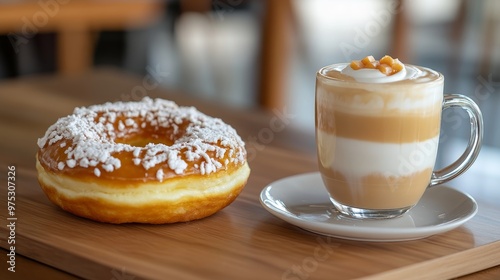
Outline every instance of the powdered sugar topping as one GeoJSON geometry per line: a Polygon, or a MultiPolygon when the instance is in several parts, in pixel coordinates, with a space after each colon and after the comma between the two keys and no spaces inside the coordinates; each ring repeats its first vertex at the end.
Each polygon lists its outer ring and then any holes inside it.
{"type": "Polygon", "coordinates": [[[64,161],[58,162],[57,166],[60,170],[77,167],[92,168],[94,174],[98,177],[104,172],[112,172],[121,168],[125,163],[121,162],[117,155],[121,153],[129,153],[132,160],[131,164],[135,166],[141,165],[145,170],[161,165],[156,174],[156,178],[161,182],[164,178],[165,167],[177,174],[185,174],[189,162],[200,161],[202,163],[193,165],[202,174],[208,174],[227,167],[229,163],[242,164],[246,161],[246,153],[243,142],[234,129],[219,119],[207,116],[192,107],[179,107],[173,102],[160,99],[153,99],[146,97],[140,102],[118,102],[75,109],[72,115],[60,119],[48,129],[44,136],[37,141],[40,149],[55,145],[64,150],[67,157],[64,161]],[[159,143],[150,143],[143,147],[136,146],[118,141],[133,133],[140,134],[143,128],[152,127],[158,130],[167,129],[173,133],[171,145],[159,143]]]}

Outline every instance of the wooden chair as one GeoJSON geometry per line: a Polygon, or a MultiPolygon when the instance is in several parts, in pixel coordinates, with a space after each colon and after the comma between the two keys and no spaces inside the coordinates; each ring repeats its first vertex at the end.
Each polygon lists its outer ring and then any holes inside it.
{"type": "MultiPolygon", "coordinates": [[[[0,4],[0,33],[8,34],[15,49],[19,48],[37,32],[57,32],[57,59],[58,71],[63,74],[78,74],[86,71],[92,67],[93,47],[93,32],[104,30],[116,30],[146,26],[158,17],[164,10],[164,2],[151,0],[120,1],[79,0],[27,1],[9,2],[0,4]],[[51,3],[44,6],[39,3],[51,3]]],[[[293,21],[293,8],[290,0],[265,1],[265,12],[262,32],[260,86],[258,99],[261,106],[268,109],[284,107],[287,80],[292,41],[291,40],[293,21]]],[[[211,2],[198,0],[182,0],[181,5],[181,10],[202,12],[211,9],[211,2]]]]}
{"type": "Polygon", "coordinates": [[[92,32],[104,30],[120,30],[148,25],[158,17],[163,11],[163,5],[161,1],[147,0],[124,1],[74,0],[55,0],[51,1],[11,1],[0,4],[0,33],[7,34],[16,52],[38,32],[57,32],[57,63],[59,72],[65,74],[77,74],[87,71],[92,65],[94,38],[92,32]]]}

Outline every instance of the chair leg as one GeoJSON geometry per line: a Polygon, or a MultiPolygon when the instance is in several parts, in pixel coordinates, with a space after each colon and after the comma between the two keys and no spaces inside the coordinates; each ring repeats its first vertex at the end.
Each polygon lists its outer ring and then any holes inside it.
{"type": "Polygon", "coordinates": [[[93,61],[93,38],[90,30],[86,29],[80,29],[76,30],[70,29],[72,30],[61,30],[58,34],[58,63],[59,72],[63,74],[67,74],[71,75],[76,74],[80,74],[90,69],[93,61]]]}
{"type": "Polygon", "coordinates": [[[411,61],[410,53],[411,53],[410,47],[408,43],[408,31],[409,33],[408,21],[406,13],[404,9],[401,9],[401,5],[403,5],[402,0],[397,0],[398,10],[399,12],[396,13],[394,20],[394,41],[392,51],[393,57],[397,57],[399,59],[404,62],[411,61]]]}
{"type": "Polygon", "coordinates": [[[291,52],[291,46],[292,10],[292,3],[288,0],[272,0],[266,2],[266,8],[263,26],[263,36],[261,48],[262,55],[260,77],[260,89],[259,104],[264,108],[270,109],[275,108],[280,108],[284,106],[287,80],[289,73],[286,71],[289,67],[289,63],[291,52]]]}

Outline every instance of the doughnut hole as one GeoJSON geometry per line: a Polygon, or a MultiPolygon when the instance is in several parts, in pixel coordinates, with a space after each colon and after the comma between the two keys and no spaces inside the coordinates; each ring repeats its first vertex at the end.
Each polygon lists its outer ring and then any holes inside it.
{"type": "Polygon", "coordinates": [[[161,135],[156,134],[138,133],[125,138],[121,138],[115,139],[115,142],[118,143],[127,144],[136,147],[144,147],[149,144],[151,143],[156,144],[163,144],[169,146],[173,145],[174,141],[173,140],[161,135]]]}
{"type": "MultiPolygon", "coordinates": [[[[138,127],[132,128],[127,127],[121,131],[127,132],[122,136],[120,134],[112,139],[116,143],[127,144],[136,147],[144,147],[150,144],[163,144],[167,146],[173,145],[177,139],[181,138],[184,134],[189,123],[185,122],[178,124],[165,123],[163,126],[153,125],[149,122],[143,122],[138,119],[134,119],[138,127]]],[[[119,129],[120,120],[114,123],[115,129],[119,129]]]]}

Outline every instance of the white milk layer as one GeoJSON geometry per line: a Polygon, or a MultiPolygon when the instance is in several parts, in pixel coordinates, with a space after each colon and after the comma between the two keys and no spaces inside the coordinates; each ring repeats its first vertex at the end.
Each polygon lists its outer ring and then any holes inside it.
{"type": "Polygon", "coordinates": [[[340,137],[318,130],[317,133],[318,148],[321,151],[319,157],[321,163],[324,168],[341,172],[344,176],[361,178],[368,175],[379,174],[386,176],[394,176],[398,177],[405,176],[434,167],[438,148],[439,136],[433,138],[422,142],[402,143],[384,143],[358,140],[340,137]]]}
{"type": "Polygon", "coordinates": [[[442,93],[443,89],[441,84],[433,88],[429,88],[424,91],[418,92],[402,92],[406,89],[403,88],[400,94],[390,94],[386,92],[371,92],[369,98],[365,92],[354,93],[347,97],[339,94],[331,94],[328,88],[322,87],[317,89],[318,93],[316,97],[318,103],[323,104],[334,104],[336,110],[348,112],[359,112],[359,114],[366,115],[378,114],[385,111],[390,112],[405,112],[417,110],[423,108],[435,108],[432,106],[438,106],[442,103],[443,97],[442,93]]]}
{"type": "Polygon", "coordinates": [[[408,87],[399,87],[396,89],[380,85],[380,89],[371,92],[363,91],[357,91],[353,90],[348,94],[342,95],[330,92],[332,89],[324,86],[317,88],[318,93],[316,98],[319,104],[333,104],[337,110],[349,112],[355,112],[364,115],[378,114],[382,112],[404,112],[418,110],[424,108],[435,108],[432,106],[441,106],[443,95],[443,84],[441,83],[425,89],[408,87]],[[398,90],[398,92],[393,91],[398,90]]]}

